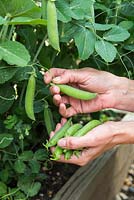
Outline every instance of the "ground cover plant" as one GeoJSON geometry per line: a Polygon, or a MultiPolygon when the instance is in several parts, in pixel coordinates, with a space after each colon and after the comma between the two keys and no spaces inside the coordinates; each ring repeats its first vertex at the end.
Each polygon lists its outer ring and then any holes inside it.
{"type": "MultiPolygon", "coordinates": [[[[72,69],[76,69],[90,66],[99,69],[105,70],[121,76],[125,76],[133,79],[134,75],[134,2],[131,0],[95,0],[61,0],[52,1],[50,0],[35,1],[31,0],[0,0],[0,199],[16,200],[19,199],[30,199],[38,194],[47,179],[46,175],[42,168],[49,168],[52,163],[49,158],[49,152],[44,148],[43,143],[49,138],[48,134],[54,128],[56,123],[60,121],[60,116],[56,107],[53,103],[49,88],[43,81],[43,73],[53,67],[58,67],[72,69]]],[[[109,118],[103,114],[100,114],[101,119],[105,121],[109,118]]]]}

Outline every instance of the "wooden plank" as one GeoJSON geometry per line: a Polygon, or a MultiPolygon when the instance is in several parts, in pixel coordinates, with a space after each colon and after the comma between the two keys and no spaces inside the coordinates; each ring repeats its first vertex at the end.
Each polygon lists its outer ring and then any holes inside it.
{"type": "MultiPolygon", "coordinates": [[[[69,180],[61,189],[56,195],[53,199],[54,200],[99,200],[97,199],[106,200],[113,200],[115,196],[119,191],[123,183],[123,181],[127,174],[130,164],[134,158],[134,145],[122,145],[105,153],[101,156],[99,157],[91,163],[83,167],[80,167],[76,172],[69,180]]],[[[134,120],[134,114],[130,114],[124,117],[123,121],[127,121],[134,120]]]]}

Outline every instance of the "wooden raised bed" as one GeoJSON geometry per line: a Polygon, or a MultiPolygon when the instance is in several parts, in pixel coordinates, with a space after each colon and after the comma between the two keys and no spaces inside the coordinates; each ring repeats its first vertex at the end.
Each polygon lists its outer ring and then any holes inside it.
{"type": "MultiPolygon", "coordinates": [[[[61,189],[56,195],[53,199],[54,200],[109,200],[113,200],[115,199],[115,195],[119,192],[124,180],[127,175],[128,169],[131,163],[134,159],[134,145],[121,145],[105,153],[101,156],[99,157],[91,163],[83,167],[80,167],[69,180],[61,189]]],[[[123,118],[123,121],[127,121],[134,120],[134,114],[130,113],[123,118]]]]}

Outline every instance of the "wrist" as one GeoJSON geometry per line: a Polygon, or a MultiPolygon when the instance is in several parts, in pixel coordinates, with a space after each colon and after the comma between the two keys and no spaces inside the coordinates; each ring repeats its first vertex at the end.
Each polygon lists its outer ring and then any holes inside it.
{"type": "Polygon", "coordinates": [[[130,111],[134,111],[134,81],[132,80],[130,80],[124,77],[119,77],[119,84],[117,89],[115,98],[116,98],[116,103],[114,108],[122,110],[130,111]]]}
{"type": "Polygon", "coordinates": [[[112,142],[114,145],[123,144],[134,144],[134,121],[129,121],[123,122],[125,121],[117,122],[109,121],[111,122],[107,122],[107,124],[111,132],[113,137],[112,142]]]}

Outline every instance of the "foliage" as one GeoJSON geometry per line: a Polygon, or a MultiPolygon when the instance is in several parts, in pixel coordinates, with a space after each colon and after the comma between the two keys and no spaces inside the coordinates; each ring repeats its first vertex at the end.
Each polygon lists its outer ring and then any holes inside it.
{"type": "Polygon", "coordinates": [[[54,66],[64,68],[81,68],[87,66],[91,66],[98,69],[109,71],[118,75],[133,78],[134,70],[134,61],[133,57],[134,47],[134,3],[130,0],[105,0],[107,1],[99,0],[70,0],[58,0],[54,2],[56,6],[58,22],[58,26],[60,46],[60,52],[56,51],[49,43],[47,31],[47,17],[46,8],[47,0],[38,1],[28,0],[0,0],[0,160],[0,198],[5,199],[27,199],[33,197],[39,192],[42,182],[46,179],[46,175],[42,173],[42,167],[48,162],[49,158],[48,152],[43,147],[43,142],[48,138],[46,124],[46,120],[44,114],[45,101],[53,114],[54,122],[57,123],[60,118],[56,108],[53,104],[51,95],[50,95],[48,86],[43,83],[43,72],[54,66]],[[33,72],[36,73],[36,84],[34,104],[34,110],[36,121],[30,120],[26,114],[25,109],[25,96],[27,84],[29,77],[33,72]]]}

